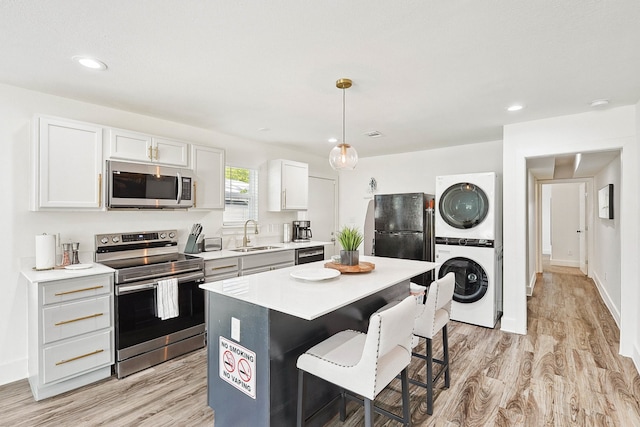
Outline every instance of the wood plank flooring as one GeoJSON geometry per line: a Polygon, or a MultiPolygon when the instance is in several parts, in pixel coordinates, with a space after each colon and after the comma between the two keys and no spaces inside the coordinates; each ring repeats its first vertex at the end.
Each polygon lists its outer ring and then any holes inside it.
{"type": "MultiPolygon", "coordinates": [[[[618,356],[619,332],[613,319],[602,302],[592,281],[586,278],[576,269],[552,267],[539,276],[532,296],[528,301],[528,335],[522,336],[456,322],[449,323],[449,340],[451,360],[451,387],[447,390],[437,389],[433,416],[427,416],[423,389],[411,385],[412,425],[420,426],[640,426],[640,378],[630,359],[618,356]]],[[[0,426],[197,426],[214,424],[214,412],[206,405],[206,351],[201,350],[121,380],[112,378],[38,403],[33,400],[26,379],[0,387],[0,426]]],[[[394,381],[375,402],[391,410],[400,411],[400,389],[398,381],[394,381]]],[[[354,403],[349,403],[347,422],[341,423],[336,417],[328,426],[360,426],[363,421],[363,410],[354,403]]],[[[410,376],[424,378],[424,363],[414,357],[410,369],[410,376]]],[[[375,415],[375,426],[398,426],[397,422],[375,415]]],[[[439,354],[441,347],[439,335],[434,342],[434,351],[439,354]]]]}

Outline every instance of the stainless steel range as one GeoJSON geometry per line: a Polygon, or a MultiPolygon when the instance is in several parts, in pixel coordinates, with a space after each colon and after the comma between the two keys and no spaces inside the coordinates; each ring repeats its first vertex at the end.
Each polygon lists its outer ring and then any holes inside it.
{"type": "Polygon", "coordinates": [[[117,377],[121,378],[199,348],[205,346],[204,291],[198,285],[204,282],[204,259],[178,253],[177,230],[162,230],[160,231],[105,234],[95,235],[95,261],[115,269],[115,329],[116,358],[115,369],[117,377]],[[158,315],[158,281],[177,278],[178,302],[177,313],[173,313],[173,317],[162,320],[158,315]]]}

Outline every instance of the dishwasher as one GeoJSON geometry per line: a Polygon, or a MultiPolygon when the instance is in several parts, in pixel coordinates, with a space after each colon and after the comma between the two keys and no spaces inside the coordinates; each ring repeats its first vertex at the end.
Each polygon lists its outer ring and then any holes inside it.
{"type": "Polygon", "coordinates": [[[300,248],[295,250],[295,263],[296,265],[309,263],[324,260],[324,246],[313,246],[315,247],[300,248]]]}

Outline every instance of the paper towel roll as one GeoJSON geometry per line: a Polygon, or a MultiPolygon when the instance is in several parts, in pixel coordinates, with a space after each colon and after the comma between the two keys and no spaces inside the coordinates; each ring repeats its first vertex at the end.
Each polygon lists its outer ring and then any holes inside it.
{"type": "Polygon", "coordinates": [[[48,235],[44,234],[35,236],[35,252],[36,268],[37,270],[55,268],[56,246],[56,239],[54,235],[48,235]]]}

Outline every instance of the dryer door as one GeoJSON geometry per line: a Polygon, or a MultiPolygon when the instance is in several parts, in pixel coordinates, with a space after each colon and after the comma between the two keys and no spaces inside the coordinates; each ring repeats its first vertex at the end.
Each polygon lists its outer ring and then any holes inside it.
{"type": "Polygon", "coordinates": [[[439,211],[442,218],[446,223],[452,227],[459,229],[467,229],[472,228],[479,224],[486,218],[489,208],[489,203],[486,193],[479,187],[471,183],[463,182],[448,187],[442,194],[439,203],[439,211]]]}
{"type": "Polygon", "coordinates": [[[438,275],[440,279],[450,272],[455,273],[455,286],[453,300],[462,303],[472,303],[478,301],[486,294],[488,287],[488,279],[486,271],[477,263],[470,259],[463,257],[455,257],[444,262],[440,267],[438,275]]]}

